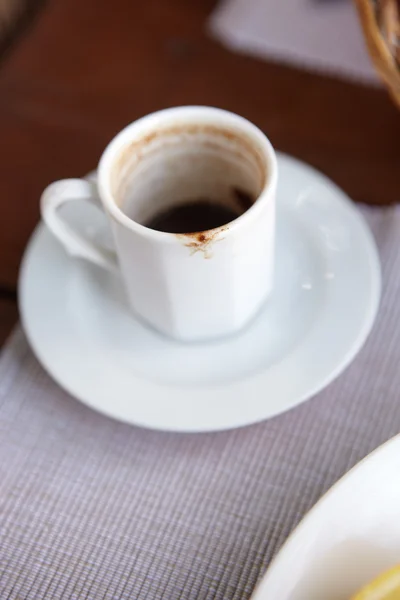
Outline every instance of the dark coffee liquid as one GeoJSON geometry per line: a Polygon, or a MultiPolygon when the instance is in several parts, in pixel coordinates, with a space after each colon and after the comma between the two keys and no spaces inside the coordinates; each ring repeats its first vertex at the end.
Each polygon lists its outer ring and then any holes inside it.
{"type": "Polygon", "coordinates": [[[234,220],[241,214],[228,207],[206,199],[201,199],[191,202],[187,202],[170,208],[157,214],[145,224],[149,228],[159,231],[178,234],[185,233],[200,232],[216,228],[226,224],[234,220]]]}

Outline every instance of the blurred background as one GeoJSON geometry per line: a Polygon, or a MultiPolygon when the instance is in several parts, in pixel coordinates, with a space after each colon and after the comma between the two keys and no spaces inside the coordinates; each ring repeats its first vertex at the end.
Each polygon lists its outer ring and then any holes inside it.
{"type": "Polygon", "coordinates": [[[0,0],[0,89],[1,173],[0,222],[0,334],[2,342],[16,319],[16,285],[20,260],[26,243],[39,217],[38,202],[42,189],[54,179],[83,175],[95,167],[104,146],[121,127],[146,113],[169,106],[187,104],[216,105],[243,115],[263,129],[279,151],[289,153],[317,167],[338,183],[355,201],[373,204],[392,204],[399,200],[400,114],[376,75],[367,52],[360,23],[352,0],[146,0],[0,0]]]}

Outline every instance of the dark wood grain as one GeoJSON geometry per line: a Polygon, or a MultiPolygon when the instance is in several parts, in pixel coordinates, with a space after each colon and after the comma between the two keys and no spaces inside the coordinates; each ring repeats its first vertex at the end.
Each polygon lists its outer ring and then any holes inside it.
{"type": "Polygon", "coordinates": [[[399,200],[400,134],[400,116],[384,90],[364,87],[233,54],[207,36],[205,23],[214,2],[199,0],[149,0],[142,2],[127,0],[59,0],[49,3],[28,34],[17,44],[0,72],[1,189],[0,284],[14,288],[22,250],[39,216],[38,203],[41,190],[51,181],[61,177],[80,176],[95,166],[106,143],[125,124],[148,112],[167,106],[196,103],[214,105],[235,111],[251,119],[265,131],[278,149],[295,155],[317,167],[331,177],[357,201],[377,204],[392,203],[399,200]]]}

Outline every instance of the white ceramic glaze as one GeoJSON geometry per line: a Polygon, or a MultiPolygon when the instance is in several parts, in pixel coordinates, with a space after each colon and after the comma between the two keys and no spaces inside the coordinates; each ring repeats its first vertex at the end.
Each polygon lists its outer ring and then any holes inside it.
{"type": "Polygon", "coordinates": [[[218,337],[234,333],[242,328],[260,308],[271,291],[273,283],[275,214],[275,197],[277,178],[276,158],[272,146],[261,131],[245,119],[225,111],[207,107],[183,107],[161,111],[134,122],[117,135],[106,149],[100,161],[98,172],[98,188],[83,180],[63,180],[50,185],[41,198],[42,215],[47,225],[73,256],[81,257],[114,271],[118,265],[113,253],[100,247],[86,235],[66,223],[59,210],[66,202],[84,200],[96,203],[98,196],[110,220],[119,264],[133,312],[158,330],[177,339],[192,341],[218,337]],[[206,232],[178,235],[156,231],[142,226],[154,213],[182,201],[194,200],[203,197],[221,200],[229,205],[236,203],[235,189],[250,191],[256,201],[246,212],[229,224],[206,232]],[[120,208],[130,206],[130,219],[120,208]]]}
{"type": "MultiPolygon", "coordinates": [[[[281,155],[278,160],[281,177],[277,197],[277,258],[275,287],[270,299],[248,327],[235,336],[206,343],[180,343],[159,334],[132,317],[120,278],[85,261],[72,260],[42,224],[38,227],[27,249],[20,276],[19,298],[22,321],[31,345],[42,364],[59,384],[76,397],[97,410],[120,420],[156,429],[183,431],[221,430],[253,423],[281,413],[321,390],[349,364],[364,343],[374,321],[380,297],[380,269],[374,241],[360,214],[343,193],[327,179],[303,164],[281,155]]],[[[79,208],[70,204],[64,208],[65,219],[76,229],[107,246],[107,227],[101,212],[81,202],[79,208]]]]}
{"type": "Polygon", "coordinates": [[[400,435],[379,448],[342,478],[314,507],[295,530],[274,560],[251,600],[348,600],[355,592],[382,572],[400,562],[400,435]]]}

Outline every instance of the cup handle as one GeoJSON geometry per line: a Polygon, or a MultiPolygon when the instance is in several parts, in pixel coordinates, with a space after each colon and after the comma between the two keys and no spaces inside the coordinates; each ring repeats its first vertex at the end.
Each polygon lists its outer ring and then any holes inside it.
{"type": "Polygon", "coordinates": [[[42,194],[40,204],[42,218],[51,232],[62,244],[70,255],[85,259],[97,265],[113,272],[118,271],[118,264],[116,256],[113,252],[102,248],[76,230],[62,218],[58,211],[61,206],[72,201],[85,201],[95,205],[102,210],[95,182],[81,179],[65,179],[50,184],[42,194]]]}

